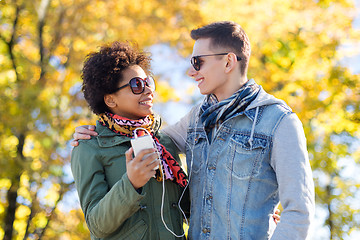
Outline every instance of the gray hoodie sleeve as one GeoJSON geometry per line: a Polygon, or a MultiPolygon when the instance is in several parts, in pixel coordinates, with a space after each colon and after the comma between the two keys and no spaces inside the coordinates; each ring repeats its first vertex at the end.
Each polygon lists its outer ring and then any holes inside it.
{"type": "Polygon", "coordinates": [[[272,166],[275,171],[279,187],[279,193],[280,199],[283,209],[280,222],[277,226],[271,239],[274,240],[282,239],[286,240],[290,239],[294,240],[306,239],[308,234],[309,228],[312,221],[315,209],[314,185],[306,144],[306,139],[304,133],[302,124],[296,115],[292,113],[285,116],[279,124],[274,134],[272,151],[271,156],[271,162],[272,166]]]}
{"type": "Polygon", "coordinates": [[[183,117],[176,123],[172,125],[165,127],[162,131],[171,138],[178,148],[181,153],[185,153],[185,147],[187,134],[187,130],[189,126],[190,121],[190,117],[194,114],[194,111],[198,111],[199,107],[200,106],[196,106],[192,108],[193,109],[183,117]]]}

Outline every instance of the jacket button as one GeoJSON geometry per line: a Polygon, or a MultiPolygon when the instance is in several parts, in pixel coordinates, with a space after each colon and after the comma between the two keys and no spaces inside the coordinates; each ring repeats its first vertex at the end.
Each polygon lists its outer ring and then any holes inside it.
{"type": "Polygon", "coordinates": [[[210,200],[213,198],[210,194],[208,197],[207,195],[207,198],[205,199],[210,200]]]}
{"type": "Polygon", "coordinates": [[[215,170],[217,168],[213,166],[209,166],[208,169],[211,170],[215,170]]]}
{"type": "Polygon", "coordinates": [[[147,206],[145,205],[140,205],[140,210],[143,210],[147,208],[147,206]]]}
{"type": "Polygon", "coordinates": [[[176,208],[177,206],[177,204],[176,203],[172,203],[172,207],[176,208]]]}
{"type": "Polygon", "coordinates": [[[208,228],[204,228],[203,227],[202,232],[206,234],[206,233],[210,233],[210,229],[208,228]]]}

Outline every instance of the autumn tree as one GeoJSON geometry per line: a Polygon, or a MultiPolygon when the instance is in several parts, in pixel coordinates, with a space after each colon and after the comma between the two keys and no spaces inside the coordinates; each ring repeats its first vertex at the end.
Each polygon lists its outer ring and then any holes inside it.
{"type": "MultiPolygon", "coordinates": [[[[71,239],[85,239],[89,236],[80,210],[62,212],[58,207],[64,196],[75,187],[63,167],[68,164],[70,150],[67,145],[75,126],[91,122],[92,115],[88,109],[80,91],[81,80],[79,75],[82,63],[87,53],[103,43],[115,40],[135,40],[141,48],[162,42],[175,48],[186,58],[190,55],[193,42],[189,36],[189,30],[216,20],[232,20],[240,23],[248,34],[252,45],[252,54],[248,78],[253,78],[269,92],[286,101],[302,120],[306,133],[310,157],[315,179],[317,208],[325,211],[327,216],[323,224],[329,231],[329,239],[342,239],[351,235],[351,231],[359,230],[359,209],[354,202],[359,193],[359,181],[348,173],[350,168],[359,168],[359,88],[360,76],[352,73],[340,60],[344,57],[341,46],[360,42],[360,32],[352,27],[352,22],[356,14],[353,0],[309,0],[299,1],[265,0],[248,1],[242,0],[190,0],[121,0],[115,1],[93,0],[0,0],[0,96],[0,218],[1,223],[0,236],[4,239],[55,239],[61,237],[71,239]]],[[[169,92],[172,84],[164,84],[158,88],[163,96],[169,92]]]]}
{"type": "MultiPolygon", "coordinates": [[[[87,53],[94,50],[100,45],[113,40],[135,40],[142,48],[161,41],[174,45],[184,44],[188,38],[187,29],[193,26],[191,22],[201,22],[196,8],[197,0],[190,4],[186,1],[151,1],[147,0],[121,1],[81,0],[1,0],[0,5],[0,92],[0,134],[1,138],[0,149],[0,195],[0,215],[1,223],[0,236],[7,240],[14,239],[54,239],[54,236],[66,235],[69,230],[58,226],[67,226],[61,223],[63,214],[57,210],[57,206],[67,192],[73,188],[73,182],[68,180],[63,168],[69,161],[69,150],[66,145],[79,119],[92,119],[79,91],[79,75],[82,63],[87,53]]],[[[71,239],[88,237],[88,233],[84,227],[82,217],[72,228],[71,239]]],[[[72,211],[68,215],[78,219],[79,215],[72,211]]]]}

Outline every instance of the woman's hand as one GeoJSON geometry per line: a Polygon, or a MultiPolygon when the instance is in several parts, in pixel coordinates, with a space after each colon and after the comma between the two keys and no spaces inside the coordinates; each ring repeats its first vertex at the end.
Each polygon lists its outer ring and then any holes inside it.
{"type": "Polygon", "coordinates": [[[73,139],[70,144],[75,147],[78,146],[78,141],[76,140],[83,139],[90,139],[92,135],[93,136],[97,136],[98,134],[99,133],[95,132],[95,126],[93,125],[83,125],[75,128],[75,132],[73,135],[73,139]]]}
{"type": "Polygon", "coordinates": [[[156,149],[146,149],[142,150],[138,153],[136,157],[132,158],[133,154],[133,148],[131,148],[125,152],[126,160],[126,169],[128,177],[133,186],[136,190],[142,187],[148,182],[150,178],[154,176],[156,172],[154,169],[159,165],[159,161],[157,160],[158,156],[156,149]]]}

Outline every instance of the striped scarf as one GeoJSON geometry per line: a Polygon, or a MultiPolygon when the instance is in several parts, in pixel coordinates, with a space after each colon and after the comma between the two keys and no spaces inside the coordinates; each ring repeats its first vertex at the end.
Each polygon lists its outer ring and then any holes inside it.
{"type": "Polygon", "coordinates": [[[204,102],[201,106],[202,113],[200,118],[204,126],[208,136],[209,141],[213,140],[212,139],[212,131],[218,127],[221,123],[230,118],[236,114],[241,112],[245,110],[256,97],[260,90],[259,84],[258,86],[252,78],[245,84],[229,98],[219,102],[214,94],[208,95],[204,102]]]}
{"type": "MultiPolygon", "coordinates": [[[[156,180],[160,182],[162,181],[163,176],[165,176],[165,180],[168,179],[176,183],[182,187],[185,187],[187,184],[187,178],[184,172],[178,163],[173,157],[159,141],[154,134],[154,130],[156,123],[154,115],[152,114],[138,120],[132,120],[110,113],[106,112],[99,115],[99,121],[102,125],[107,127],[114,132],[119,134],[130,138],[134,138],[134,130],[139,127],[144,128],[150,133],[154,141],[158,151],[160,155],[163,172],[162,174],[159,168],[156,172],[156,180]]],[[[138,136],[142,136],[139,133],[138,136]]]]}

